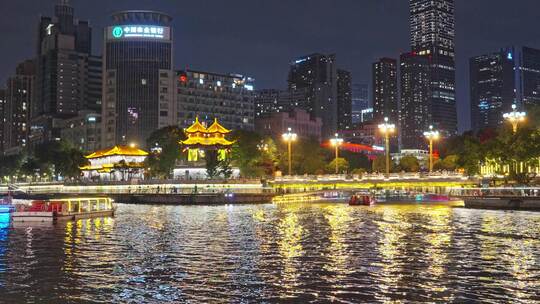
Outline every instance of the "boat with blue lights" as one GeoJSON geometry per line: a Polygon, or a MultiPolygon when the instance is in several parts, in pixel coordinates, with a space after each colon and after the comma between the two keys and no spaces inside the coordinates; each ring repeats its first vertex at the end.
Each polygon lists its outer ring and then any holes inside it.
{"type": "Polygon", "coordinates": [[[0,200],[0,214],[11,213],[15,211],[15,207],[13,204],[13,199],[9,194],[8,196],[2,197],[0,200]]]}

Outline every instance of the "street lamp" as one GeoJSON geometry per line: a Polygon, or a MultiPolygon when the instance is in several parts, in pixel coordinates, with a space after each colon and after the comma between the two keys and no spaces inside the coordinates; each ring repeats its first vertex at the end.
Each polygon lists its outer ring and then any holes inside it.
{"type": "Polygon", "coordinates": [[[429,172],[432,173],[433,169],[433,141],[438,140],[440,136],[439,131],[433,130],[433,126],[431,124],[429,127],[429,131],[424,132],[424,136],[429,140],[429,172]]]}
{"type": "Polygon", "coordinates": [[[513,132],[516,133],[518,128],[519,123],[524,121],[526,116],[526,112],[520,112],[516,110],[517,108],[516,104],[512,104],[512,111],[508,113],[503,114],[503,118],[510,122],[512,124],[513,132]]]}
{"type": "Polygon", "coordinates": [[[268,144],[263,141],[265,140],[261,140],[260,144],[257,145],[258,150],[261,151],[267,152],[269,149],[269,148],[268,144]]]}
{"type": "Polygon", "coordinates": [[[330,139],[330,142],[333,147],[335,147],[335,173],[338,174],[339,172],[338,162],[339,152],[339,148],[343,143],[343,139],[338,137],[338,135],[336,132],[335,137],[335,138],[330,139]]]}
{"type": "Polygon", "coordinates": [[[284,141],[287,142],[288,146],[288,171],[290,177],[292,174],[292,142],[296,141],[297,137],[297,134],[292,132],[291,128],[288,128],[288,131],[282,135],[284,141]]]}
{"type": "Polygon", "coordinates": [[[379,130],[384,134],[385,138],[385,142],[386,162],[386,177],[389,178],[390,170],[390,152],[389,137],[395,130],[395,125],[393,124],[388,123],[388,117],[384,117],[384,123],[378,125],[379,130]]]}

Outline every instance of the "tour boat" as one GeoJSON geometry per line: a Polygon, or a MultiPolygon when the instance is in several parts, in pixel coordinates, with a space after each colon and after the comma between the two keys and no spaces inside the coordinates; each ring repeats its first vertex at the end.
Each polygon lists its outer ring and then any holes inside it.
{"type": "Polygon", "coordinates": [[[354,206],[360,205],[369,206],[374,205],[376,202],[374,196],[368,193],[359,193],[352,195],[352,196],[349,201],[349,205],[354,206]]]}
{"type": "Polygon", "coordinates": [[[75,220],[83,218],[104,217],[114,215],[114,207],[112,199],[104,197],[95,197],[91,198],[72,198],[44,200],[36,200],[26,203],[14,204],[15,210],[11,215],[13,222],[54,222],[64,220],[75,220]]]}
{"type": "Polygon", "coordinates": [[[12,197],[8,195],[9,196],[7,196],[0,198],[0,214],[3,213],[12,213],[15,209],[15,208],[12,203],[12,197]]]}

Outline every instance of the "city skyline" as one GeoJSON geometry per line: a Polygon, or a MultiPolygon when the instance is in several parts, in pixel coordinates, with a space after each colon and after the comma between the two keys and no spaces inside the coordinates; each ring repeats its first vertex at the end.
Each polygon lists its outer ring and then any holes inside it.
{"type": "MultiPolygon", "coordinates": [[[[315,52],[337,53],[338,67],[351,71],[353,82],[371,83],[370,66],[377,58],[385,56],[396,57],[409,49],[408,2],[380,1],[376,3],[357,3],[353,1],[340,1],[330,13],[321,1],[310,1],[309,9],[303,6],[304,2],[292,3],[274,3],[265,6],[266,15],[249,13],[256,8],[254,4],[238,2],[228,6],[217,2],[211,6],[193,2],[182,7],[163,1],[119,1],[98,5],[75,0],[73,4],[80,20],[88,20],[94,29],[93,48],[95,54],[102,54],[102,30],[114,11],[133,8],[158,10],[171,14],[174,18],[175,37],[174,68],[181,69],[186,67],[218,72],[235,72],[251,75],[256,79],[256,88],[285,88],[289,62],[299,56],[315,52]],[[337,21],[329,25],[315,24],[309,20],[323,14],[337,21]],[[382,17],[385,22],[379,22],[379,31],[373,31],[370,25],[382,17]],[[279,24],[273,23],[272,15],[287,21],[279,24]],[[220,56],[214,54],[215,45],[219,45],[220,56]],[[298,15],[299,10],[307,10],[306,14],[298,15]],[[243,22],[225,22],[229,20],[246,20],[243,22]]],[[[523,0],[509,8],[504,1],[471,1],[456,0],[456,18],[457,90],[459,131],[469,129],[469,107],[468,62],[470,57],[490,52],[509,45],[523,45],[540,48],[540,38],[533,32],[539,22],[534,19],[534,2],[523,0]]],[[[5,2],[1,4],[2,11],[11,11],[11,18],[4,18],[0,23],[3,27],[10,29],[2,33],[3,40],[13,47],[4,50],[6,60],[0,61],[0,83],[4,84],[17,63],[33,56],[36,42],[35,27],[40,15],[51,15],[55,0],[19,3],[5,2]]]]}

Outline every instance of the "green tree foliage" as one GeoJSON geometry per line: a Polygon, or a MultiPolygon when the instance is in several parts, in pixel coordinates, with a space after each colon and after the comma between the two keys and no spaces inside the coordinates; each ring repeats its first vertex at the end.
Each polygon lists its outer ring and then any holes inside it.
{"type": "Polygon", "coordinates": [[[28,165],[23,164],[23,166],[32,167],[32,162],[36,161],[40,164],[35,173],[40,174],[47,173],[49,169],[54,168],[54,175],[66,178],[79,178],[81,174],[80,167],[88,164],[88,162],[81,151],[73,147],[67,141],[51,141],[37,146],[33,153],[33,157],[28,157],[25,161],[28,165]]]}
{"type": "Polygon", "coordinates": [[[339,158],[337,159],[338,160],[334,159],[326,166],[326,172],[331,174],[335,174],[336,163],[337,161],[338,167],[338,173],[343,174],[348,172],[349,168],[349,162],[344,158],[339,158]]]}
{"type": "MultiPolygon", "coordinates": [[[[299,138],[292,146],[292,160],[293,174],[303,175],[304,174],[318,174],[325,171],[326,166],[333,154],[329,149],[323,148],[317,140],[313,138],[299,138]]],[[[280,158],[279,167],[284,172],[288,172],[288,165],[287,144],[282,142],[280,145],[280,158]]]]}
{"type": "Polygon", "coordinates": [[[225,159],[219,161],[219,164],[218,169],[219,173],[217,173],[227,179],[231,177],[233,173],[232,164],[231,166],[231,161],[230,157],[226,157],[225,159]]]}
{"type": "MultiPolygon", "coordinates": [[[[372,171],[375,172],[383,173],[386,172],[386,160],[385,155],[379,155],[373,160],[372,167],[372,171]]],[[[392,169],[391,167],[390,170],[392,169]]]]}
{"type": "Polygon", "coordinates": [[[170,178],[173,169],[177,160],[181,159],[182,153],[180,141],[185,139],[185,135],[182,129],[175,126],[170,126],[154,131],[147,140],[147,146],[150,147],[151,152],[146,161],[146,167],[150,169],[150,175],[155,177],[166,178],[170,178]]]}
{"type": "Polygon", "coordinates": [[[18,155],[14,155],[12,156],[8,156],[0,157],[0,177],[9,177],[16,176],[18,173],[22,163],[22,157],[18,155]]]}
{"type": "Polygon", "coordinates": [[[211,179],[215,178],[219,176],[219,172],[220,162],[218,158],[218,151],[216,150],[208,150],[205,152],[206,168],[207,178],[211,179]]]}
{"type": "Polygon", "coordinates": [[[442,159],[439,160],[434,163],[434,170],[438,171],[442,170],[449,171],[453,171],[457,169],[457,164],[459,159],[458,155],[449,155],[442,159]]]}
{"type": "Polygon", "coordinates": [[[277,166],[278,160],[278,150],[274,141],[268,137],[263,137],[254,132],[239,130],[232,133],[232,139],[236,141],[233,146],[231,155],[232,165],[237,166],[240,170],[241,175],[247,177],[256,177],[269,176],[273,174],[277,166]]]}
{"type": "Polygon", "coordinates": [[[405,155],[400,159],[399,166],[403,171],[408,172],[417,172],[420,170],[420,166],[419,162],[417,158],[411,155],[405,155]]]}
{"type": "Polygon", "coordinates": [[[467,132],[460,136],[457,136],[446,140],[441,150],[446,157],[441,161],[437,163],[437,169],[443,169],[450,170],[456,167],[462,169],[469,175],[480,174],[480,166],[483,164],[497,164],[499,168],[499,173],[503,173],[502,168],[505,166],[510,168],[510,173],[509,178],[521,184],[527,184],[535,175],[521,172],[521,168],[534,167],[538,167],[538,159],[540,156],[540,131],[538,128],[540,120],[540,111],[538,107],[533,107],[528,116],[527,122],[520,125],[515,135],[509,123],[506,123],[497,130],[489,129],[483,130],[474,135],[472,132],[467,132]]]}
{"type": "Polygon", "coordinates": [[[341,150],[339,156],[344,158],[348,161],[350,170],[360,169],[364,169],[364,171],[370,170],[371,168],[371,164],[368,157],[363,153],[356,153],[344,150],[341,150]]]}

